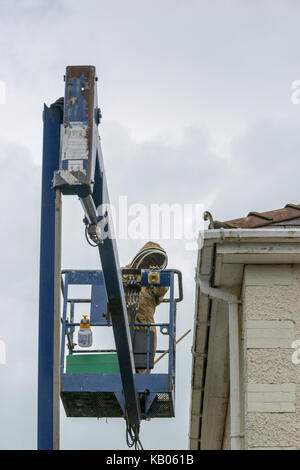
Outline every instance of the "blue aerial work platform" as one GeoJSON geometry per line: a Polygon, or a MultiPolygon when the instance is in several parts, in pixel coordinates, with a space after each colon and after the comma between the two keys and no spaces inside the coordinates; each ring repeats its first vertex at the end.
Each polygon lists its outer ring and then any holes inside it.
{"type": "Polygon", "coordinates": [[[169,321],[157,324],[144,324],[145,347],[142,355],[146,363],[146,373],[135,373],[141,356],[133,340],[132,332],[133,325],[129,325],[125,294],[111,218],[107,186],[98,130],[101,114],[97,101],[96,72],[94,66],[71,66],[66,69],[64,99],[60,99],[49,107],[44,107],[44,122],[40,275],[39,334],[38,423],[38,449],[59,449],[59,401],[61,397],[67,416],[80,417],[124,417],[133,435],[138,439],[139,426],[142,419],[174,416],[176,319],[176,305],[182,298],[181,272],[172,269],[159,271],[155,282],[148,270],[133,270],[129,272],[140,286],[169,286],[169,298],[164,301],[169,303],[169,321]],[[61,270],[61,194],[78,196],[84,209],[87,238],[93,241],[99,252],[102,271],[61,270]],[[89,304],[89,315],[92,328],[112,327],[115,343],[115,350],[90,350],[76,349],[73,340],[75,330],[80,325],[74,321],[76,306],[83,303],[89,304]],[[154,325],[169,337],[168,370],[165,374],[149,373],[153,366],[153,341],[151,329],[154,325]],[[71,285],[91,285],[91,298],[71,298],[68,291],[71,285]],[[179,297],[175,298],[174,280],[177,276],[179,297]],[[60,287],[63,291],[63,306],[62,319],[60,312],[61,300],[60,287]],[[64,354],[68,344],[69,355],[64,354]]]}
{"type": "MultiPolygon", "coordinates": [[[[73,271],[63,271],[65,277],[62,328],[61,361],[61,396],[67,416],[76,417],[125,417],[125,407],[122,383],[119,373],[84,373],[84,368],[90,366],[86,360],[78,371],[69,373],[65,364],[65,345],[68,344],[69,352],[67,359],[72,355],[95,354],[92,366],[97,367],[97,357],[105,359],[108,353],[113,353],[113,350],[84,350],[73,347],[73,341],[74,327],[78,327],[79,323],[74,323],[75,309],[76,304],[90,304],[89,313],[92,327],[106,327],[110,325],[106,309],[106,292],[102,271],[73,271]],[[68,289],[70,285],[81,285],[83,284],[92,286],[90,299],[68,297],[68,289]]],[[[155,325],[164,334],[168,336],[169,361],[167,373],[150,374],[150,345],[145,344],[145,349],[147,373],[135,375],[136,389],[140,400],[141,418],[174,417],[175,379],[175,348],[176,304],[181,298],[176,299],[174,295],[174,277],[178,276],[178,282],[181,283],[180,271],[175,270],[162,270],[160,274],[160,286],[170,286],[170,298],[165,300],[169,303],[169,318],[166,323],[144,324],[146,336],[150,340],[150,327],[155,325]]],[[[148,273],[145,269],[142,273],[142,285],[148,286],[148,273]]],[[[165,351],[156,350],[160,353],[165,351]]]]}

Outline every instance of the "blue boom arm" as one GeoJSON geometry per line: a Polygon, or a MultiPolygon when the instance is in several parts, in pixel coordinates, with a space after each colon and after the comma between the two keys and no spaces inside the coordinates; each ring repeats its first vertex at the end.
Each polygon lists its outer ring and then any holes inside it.
{"type": "MultiPolygon", "coordinates": [[[[66,68],[65,83],[65,96],[52,105],[44,108],[43,166],[42,187],[39,313],[38,390],[38,449],[59,449],[59,401],[60,395],[66,410],[70,402],[73,407],[73,399],[82,403],[87,400],[85,409],[98,415],[99,409],[91,410],[89,397],[105,394],[116,397],[120,415],[126,418],[129,435],[133,429],[137,443],[140,420],[152,417],[174,417],[175,381],[176,306],[182,299],[181,273],[176,270],[160,271],[160,285],[169,286],[170,297],[163,302],[169,302],[169,321],[165,324],[143,324],[147,331],[147,374],[135,374],[136,349],[134,356],[122,278],[112,221],[109,196],[98,130],[101,114],[97,100],[96,71],[94,66],[70,66],[66,68]],[[64,372],[65,340],[71,341],[75,326],[73,322],[75,303],[86,299],[68,299],[68,284],[91,284],[91,324],[96,326],[103,325],[98,316],[100,305],[102,314],[107,300],[106,319],[111,318],[120,374],[76,374],[64,372]],[[65,271],[64,301],[62,319],[60,313],[61,251],[61,194],[78,196],[85,212],[86,235],[99,251],[102,271],[65,271]],[[158,351],[169,355],[168,374],[150,374],[150,330],[153,326],[160,327],[161,333],[169,335],[168,351],[158,351]],[[178,277],[179,298],[175,298],[174,275],[178,277]],[[58,357],[60,321],[62,330],[61,341],[61,358],[58,357]],[[71,304],[70,323],[67,318],[67,304],[71,304]]],[[[149,282],[148,272],[141,272],[141,284],[147,286],[149,282]]],[[[103,416],[110,416],[111,410],[100,409],[103,416]]],[[[70,354],[79,353],[69,343],[70,354]]],[[[68,416],[74,416],[73,409],[69,409],[68,416]]]]}
{"type": "Polygon", "coordinates": [[[109,311],[111,317],[125,400],[125,406],[129,424],[138,425],[140,421],[140,408],[135,383],[135,369],[130,335],[127,316],[127,311],[117,248],[113,233],[112,219],[110,212],[109,197],[98,130],[101,115],[97,101],[96,72],[94,66],[71,66],[66,69],[63,126],[61,144],[61,152],[59,168],[54,174],[53,186],[60,189],[63,194],[78,195],[84,208],[89,235],[98,246],[107,295],[109,311]]]}

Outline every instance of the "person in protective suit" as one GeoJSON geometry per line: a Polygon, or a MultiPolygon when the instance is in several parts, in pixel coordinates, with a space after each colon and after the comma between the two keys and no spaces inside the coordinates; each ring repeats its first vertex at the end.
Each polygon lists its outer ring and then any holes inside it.
{"type": "MultiPolygon", "coordinates": [[[[159,244],[149,241],[142,247],[133,259],[131,263],[121,269],[165,269],[167,265],[168,260],[166,252],[159,244]]],[[[168,290],[168,287],[158,286],[154,287],[150,290],[147,286],[142,286],[140,293],[139,306],[136,318],[135,323],[155,323],[154,316],[156,306],[160,304],[168,290]]],[[[157,343],[156,328],[154,327],[149,328],[154,332],[154,354],[155,354],[157,343]]],[[[148,327],[136,326],[135,329],[145,329],[148,327]]],[[[137,372],[142,373],[147,371],[144,369],[138,369],[137,372]]],[[[123,282],[126,282],[127,275],[123,274],[123,282]]]]}

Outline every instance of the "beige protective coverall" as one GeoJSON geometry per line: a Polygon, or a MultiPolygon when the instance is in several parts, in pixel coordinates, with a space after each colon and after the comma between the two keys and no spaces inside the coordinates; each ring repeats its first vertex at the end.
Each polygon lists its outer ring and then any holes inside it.
{"type": "MultiPolygon", "coordinates": [[[[153,288],[151,293],[148,287],[142,286],[140,294],[140,300],[138,312],[136,319],[136,323],[155,323],[154,316],[156,306],[160,304],[168,290],[168,287],[159,286],[153,288]]],[[[162,248],[159,244],[152,242],[147,242],[140,250],[139,252],[143,251],[145,248],[149,248],[154,247],[162,249],[162,248]]],[[[151,329],[154,333],[154,354],[157,346],[157,336],[155,327],[151,327],[151,329]]],[[[120,269],[127,269],[136,268],[132,264],[128,264],[128,265],[120,269]]],[[[138,369],[137,372],[142,373],[147,372],[143,369],[138,369]]],[[[127,275],[123,275],[123,282],[126,282],[127,275]]],[[[148,327],[138,327],[137,325],[136,329],[145,329],[148,327]]]]}

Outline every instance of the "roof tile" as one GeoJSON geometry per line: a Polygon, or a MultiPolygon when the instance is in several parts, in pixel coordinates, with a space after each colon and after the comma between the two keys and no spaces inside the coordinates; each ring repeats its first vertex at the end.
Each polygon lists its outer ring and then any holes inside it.
{"type": "Polygon", "coordinates": [[[273,224],[287,221],[298,218],[300,217],[300,205],[289,203],[283,208],[271,211],[263,212],[259,213],[254,211],[250,212],[247,217],[230,220],[222,222],[214,221],[214,228],[222,228],[220,227],[228,228],[258,228],[273,224]]]}

